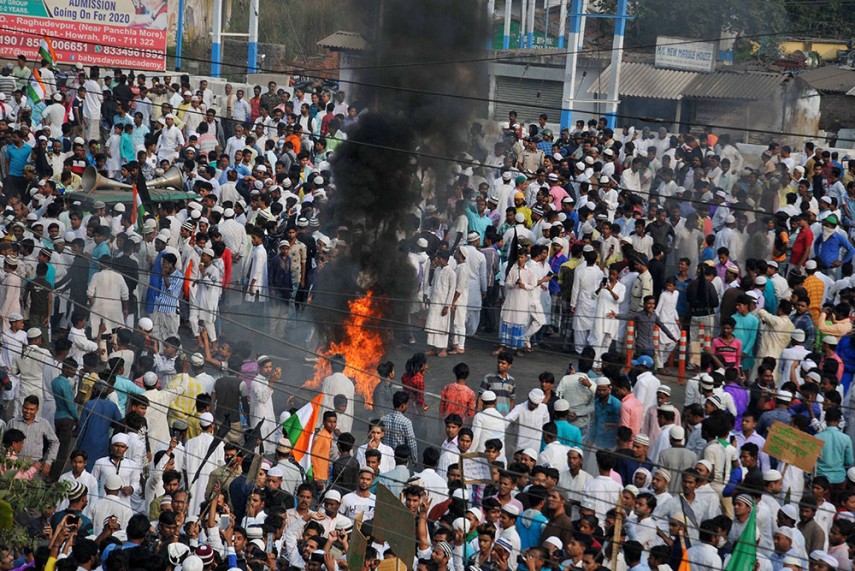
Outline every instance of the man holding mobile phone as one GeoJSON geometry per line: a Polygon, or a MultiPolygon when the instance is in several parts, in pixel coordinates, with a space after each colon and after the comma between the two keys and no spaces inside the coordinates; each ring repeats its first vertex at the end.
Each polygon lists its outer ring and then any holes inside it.
{"type": "Polygon", "coordinates": [[[51,527],[55,529],[62,523],[63,519],[67,516],[66,525],[75,525],[79,535],[85,537],[93,533],[93,524],[92,520],[82,513],[88,503],[88,490],[87,486],[75,480],[68,493],[68,507],[63,510],[55,512],[50,521],[51,527]]]}

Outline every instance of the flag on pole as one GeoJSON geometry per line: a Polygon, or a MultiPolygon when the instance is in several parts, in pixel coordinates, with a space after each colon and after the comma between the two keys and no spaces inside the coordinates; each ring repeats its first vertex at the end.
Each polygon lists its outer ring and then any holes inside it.
{"type": "Polygon", "coordinates": [[[39,72],[37,68],[34,68],[30,77],[27,89],[27,95],[36,105],[45,99],[46,89],[39,72]]]}
{"type": "Polygon", "coordinates": [[[756,507],[752,509],[745,526],[739,537],[729,560],[725,567],[725,571],[740,571],[748,569],[753,569],[757,559],[756,513],[756,507]]]}
{"type": "Polygon", "coordinates": [[[304,470],[307,475],[312,475],[311,458],[311,448],[320,413],[321,404],[323,399],[323,394],[319,394],[311,401],[301,408],[284,422],[283,429],[293,446],[292,455],[297,462],[304,470]]]}
{"type": "Polygon", "coordinates": [[[55,53],[52,47],[52,45],[48,36],[44,36],[40,41],[39,50],[39,54],[40,58],[47,61],[49,67],[54,67],[57,58],[55,53]]]}
{"type": "Polygon", "coordinates": [[[131,214],[131,224],[136,226],[141,235],[146,212],[139,192],[136,184],[132,185],[133,200],[134,204],[131,214]]]}
{"type": "Polygon", "coordinates": [[[680,536],[681,555],[680,562],[677,571],[692,571],[691,566],[689,562],[685,538],[684,536],[680,536]]]}

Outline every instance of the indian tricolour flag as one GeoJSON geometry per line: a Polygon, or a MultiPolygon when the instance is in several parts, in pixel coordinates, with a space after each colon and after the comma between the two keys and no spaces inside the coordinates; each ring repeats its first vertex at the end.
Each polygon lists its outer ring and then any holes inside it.
{"type": "Polygon", "coordinates": [[[46,36],[41,39],[39,47],[39,57],[42,59],[47,61],[49,67],[53,67],[56,61],[56,55],[53,49],[49,38],[46,36]]]}
{"type": "Polygon", "coordinates": [[[283,429],[293,446],[292,455],[297,462],[304,470],[307,475],[312,475],[311,458],[311,448],[319,418],[323,394],[320,394],[301,408],[284,422],[283,429]]]}
{"type": "Polygon", "coordinates": [[[46,92],[45,86],[43,82],[40,74],[37,68],[34,68],[28,84],[27,94],[34,104],[36,104],[44,100],[46,92]]]}
{"type": "Polygon", "coordinates": [[[139,192],[135,183],[132,187],[134,205],[131,215],[131,224],[138,227],[140,234],[142,234],[142,228],[146,212],[139,192]]]}

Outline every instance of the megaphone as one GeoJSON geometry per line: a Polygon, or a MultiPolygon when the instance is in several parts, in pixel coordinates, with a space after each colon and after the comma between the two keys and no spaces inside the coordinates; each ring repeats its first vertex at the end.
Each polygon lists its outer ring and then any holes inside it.
{"type": "Polygon", "coordinates": [[[81,191],[87,194],[94,190],[107,188],[120,189],[132,189],[132,185],[125,184],[100,175],[93,166],[87,166],[82,175],[81,191]]]}
{"type": "Polygon", "coordinates": [[[183,184],[183,174],[180,168],[174,165],[162,175],[146,182],[146,188],[154,188],[175,187],[181,189],[183,184]]]}
{"type": "MultiPolygon", "coordinates": [[[[100,175],[93,166],[87,166],[84,171],[82,177],[81,191],[87,194],[94,190],[103,189],[120,189],[131,190],[133,186],[100,175]]],[[[174,165],[163,175],[145,183],[147,188],[163,188],[171,186],[181,189],[183,182],[183,175],[180,168],[174,165]]]]}

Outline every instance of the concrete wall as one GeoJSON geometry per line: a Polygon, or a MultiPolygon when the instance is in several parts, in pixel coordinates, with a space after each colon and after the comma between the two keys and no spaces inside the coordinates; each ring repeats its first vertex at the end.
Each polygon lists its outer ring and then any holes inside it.
{"type": "Polygon", "coordinates": [[[736,140],[749,143],[766,144],[772,141],[800,148],[805,140],[816,138],[820,135],[820,98],[818,93],[806,83],[796,78],[784,83],[764,100],[746,102],[735,100],[712,100],[700,99],[690,102],[692,124],[697,125],[694,130],[700,130],[703,125],[713,125],[716,132],[730,132],[736,140]],[[740,126],[749,126],[752,130],[741,129],[740,126]]]}
{"type": "Polygon", "coordinates": [[[833,61],[837,59],[837,50],[847,50],[845,42],[823,41],[816,41],[806,40],[804,41],[792,40],[781,42],[780,47],[784,53],[791,53],[798,50],[807,52],[812,51],[816,51],[824,61],[833,61]]]}
{"type": "Polygon", "coordinates": [[[821,112],[820,128],[830,132],[835,132],[844,128],[855,128],[855,98],[842,94],[827,94],[821,96],[820,108],[821,112]]]}

